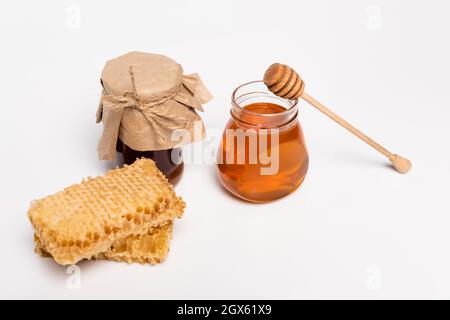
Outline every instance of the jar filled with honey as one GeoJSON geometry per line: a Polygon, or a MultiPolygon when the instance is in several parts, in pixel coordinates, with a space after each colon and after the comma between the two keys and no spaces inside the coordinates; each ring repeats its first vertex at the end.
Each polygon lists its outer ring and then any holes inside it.
{"type": "Polygon", "coordinates": [[[97,122],[103,122],[103,133],[98,146],[99,159],[104,160],[115,160],[115,155],[117,151],[123,154],[124,163],[129,165],[143,157],[153,159],[157,166],[173,185],[180,180],[184,167],[181,155],[181,146],[203,140],[205,130],[202,120],[197,111],[203,111],[203,105],[213,98],[197,74],[184,75],[182,66],[173,60],[162,55],[140,52],[130,52],[107,62],[101,75],[102,94],[97,113],[97,122]]]}
{"type": "Polygon", "coordinates": [[[234,195],[244,200],[252,202],[268,202],[290,194],[300,186],[304,179],[307,172],[309,160],[308,154],[300,124],[297,118],[298,114],[298,101],[283,99],[271,93],[262,81],[255,81],[239,86],[232,95],[231,117],[224,131],[217,156],[219,179],[225,188],[234,195]]]}

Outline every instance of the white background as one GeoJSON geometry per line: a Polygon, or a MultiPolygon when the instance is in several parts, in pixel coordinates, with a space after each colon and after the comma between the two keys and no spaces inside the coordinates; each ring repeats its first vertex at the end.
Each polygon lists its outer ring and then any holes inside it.
{"type": "Polygon", "coordinates": [[[0,298],[9,298],[345,298],[450,298],[449,142],[450,98],[450,2],[446,0],[414,1],[361,0],[323,1],[60,1],[30,1],[1,1],[0,14],[1,157],[0,298]],[[66,269],[33,253],[32,231],[26,216],[30,201],[53,193],[88,176],[100,175],[114,165],[97,161],[96,147],[102,128],[94,122],[100,92],[99,77],[105,61],[132,50],[166,54],[182,64],[186,73],[198,72],[216,98],[205,106],[204,121],[209,130],[221,132],[229,116],[229,103],[232,90],[241,83],[261,78],[266,67],[276,61],[289,64],[297,69],[305,80],[308,92],[390,149],[411,159],[415,166],[409,175],[401,175],[387,167],[387,160],[303,102],[300,116],[311,158],[310,170],[302,187],[292,195],[270,204],[254,205],[237,200],[223,191],[216,180],[214,164],[194,164],[186,166],[185,175],[175,190],[188,202],[184,218],[177,221],[169,257],[163,264],[154,267],[101,261],[81,263],[80,287],[73,286],[66,269]]]}

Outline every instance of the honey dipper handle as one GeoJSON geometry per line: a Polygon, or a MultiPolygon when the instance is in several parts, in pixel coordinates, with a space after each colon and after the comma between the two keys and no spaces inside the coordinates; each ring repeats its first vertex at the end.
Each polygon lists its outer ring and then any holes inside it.
{"type": "Polygon", "coordinates": [[[392,153],[356,128],[315,99],[303,91],[302,98],[310,104],[353,134],[384,155],[391,161],[394,167],[398,172],[403,173],[407,173],[411,168],[411,162],[407,159],[400,156],[392,153]]]}

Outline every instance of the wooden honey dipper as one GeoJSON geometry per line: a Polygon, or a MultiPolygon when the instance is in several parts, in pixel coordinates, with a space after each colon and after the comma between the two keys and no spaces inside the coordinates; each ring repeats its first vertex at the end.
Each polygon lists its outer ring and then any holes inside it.
{"type": "Polygon", "coordinates": [[[405,173],[409,172],[412,166],[411,162],[407,159],[401,156],[392,153],[346,121],[309,95],[304,90],[305,86],[304,82],[295,70],[286,65],[275,63],[268,68],[264,76],[264,82],[271,92],[272,92],[276,95],[285,99],[295,100],[302,98],[330,118],[359,138],[384,155],[390,160],[394,168],[400,173],[405,173]]]}

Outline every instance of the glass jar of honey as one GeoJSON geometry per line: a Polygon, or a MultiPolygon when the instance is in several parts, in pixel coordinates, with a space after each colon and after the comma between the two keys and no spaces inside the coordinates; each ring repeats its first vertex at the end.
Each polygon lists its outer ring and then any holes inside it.
{"type": "Polygon", "coordinates": [[[157,166],[173,185],[180,179],[184,168],[180,146],[200,141],[204,138],[204,125],[197,111],[203,111],[203,105],[213,98],[197,73],[184,75],[182,66],[168,57],[162,55],[133,51],[108,61],[103,69],[101,79],[102,93],[96,116],[97,123],[103,122],[103,132],[98,145],[99,160],[115,161],[117,151],[123,154],[124,163],[129,165],[143,157],[153,159],[157,166]]]}
{"type": "Polygon", "coordinates": [[[234,195],[244,200],[252,202],[268,202],[290,194],[300,186],[304,179],[308,168],[309,158],[301,127],[297,118],[298,112],[298,101],[294,101],[283,99],[271,93],[262,81],[254,81],[240,86],[232,93],[231,117],[225,129],[219,148],[217,158],[219,179],[225,188],[234,195]]]}

